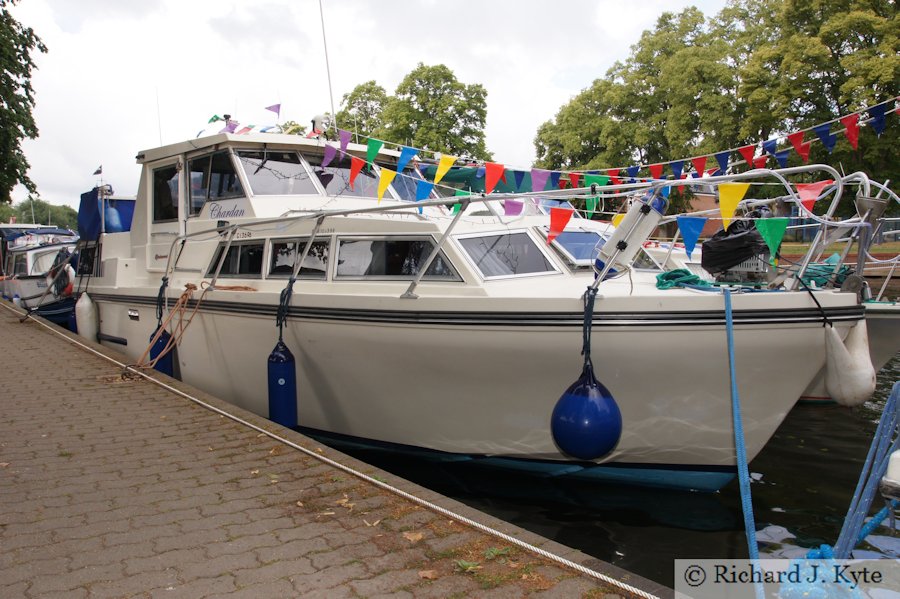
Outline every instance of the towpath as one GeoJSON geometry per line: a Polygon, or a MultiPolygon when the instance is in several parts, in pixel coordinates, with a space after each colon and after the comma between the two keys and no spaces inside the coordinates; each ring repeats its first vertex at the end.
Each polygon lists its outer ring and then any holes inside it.
{"type": "Polygon", "coordinates": [[[122,377],[122,368],[102,357],[125,358],[95,344],[86,344],[102,356],[80,347],[36,321],[21,323],[4,303],[0,313],[0,597],[49,598],[156,597],[481,597],[628,597],[632,594],[399,495],[318,459],[321,455],[493,529],[659,596],[672,596],[667,589],[482,513],[355,460],[169,378],[153,374],[171,390],[141,378],[122,377]],[[198,398],[221,413],[199,405],[182,394],[198,398]]]}

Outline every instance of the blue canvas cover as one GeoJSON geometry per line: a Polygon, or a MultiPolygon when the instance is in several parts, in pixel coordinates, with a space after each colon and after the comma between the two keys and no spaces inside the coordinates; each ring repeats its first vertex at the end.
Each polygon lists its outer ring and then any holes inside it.
{"type": "Polygon", "coordinates": [[[99,198],[97,186],[90,191],[82,194],[77,219],[79,236],[83,240],[96,241],[99,237],[101,226],[101,222],[98,202],[99,198]]]}

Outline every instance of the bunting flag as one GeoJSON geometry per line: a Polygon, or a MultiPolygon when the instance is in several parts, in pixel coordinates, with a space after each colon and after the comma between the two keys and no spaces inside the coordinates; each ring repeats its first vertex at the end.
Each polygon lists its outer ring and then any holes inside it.
{"type": "Polygon", "coordinates": [[[586,174],[584,177],[584,187],[590,187],[595,184],[600,187],[606,186],[610,180],[610,176],[606,175],[592,174],[586,174]]]}
{"type": "Polygon", "coordinates": [[[723,220],[723,228],[727,229],[730,224],[737,206],[744,197],[749,187],[750,183],[724,183],[719,186],[719,204],[720,210],[723,220]]]}
{"type": "Polygon", "coordinates": [[[331,143],[326,142],[324,148],[324,155],[323,160],[321,165],[323,168],[328,166],[335,156],[337,152],[337,148],[330,144],[331,143]]]}
{"type": "Polygon", "coordinates": [[[725,151],[714,154],[719,167],[723,174],[727,172],[728,165],[730,153],[729,151],[725,151]]]}
{"type": "Polygon", "coordinates": [[[652,179],[662,179],[663,164],[658,163],[656,164],[651,164],[648,168],[652,179]]]}
{"type": "Polygon", "coordinates": [[[770,154],[774,156],[776,151],[777,143],[777,139],[770,139],[762,142],[762,146],[764,153],[770,154]]]}
{"type": "Polygon", "coordinates": [[[214,115],[208,120],[208,124],[211,124],[215,122],[223,120],[219,115],[214,115]]]}
{"type": "Polygon", "coordinates": [[[248,125],[237,131],[236,134],[240,135],[241,134],[246,134],[250,132],[255,126],[256,125],[248,125]]]}
{"type": "Polygon", "coordinates": [[[551,173],[547,170],[531,168],[532,192],[539,192],[544,191],[547,179],[551,173]]]}
{"type": "Polygon", "coordinates": [[[557,171],[551,171],[549,179],[550,181],[550,188],[553,189],[558,188],[561,175],[561,172],[557,171]]]}
{"type": "Polygon", "coordinates": [[[801,147],[803,144],[805,132],[803,131],[800,131],[787,135],[787,138],[796,151],[799,153],[801,152],[801,147]]]}
{"type": "Polygon", "coordinates": [[[620,180],[618,176],[621,169],[616,168],[614,169],[609,169],[607,172],[613,185],[620,185],[620,180]]]}
{"type": "Polygon", "coordinates": [[[830,123],[825,123],[825,124],[814,127],[813,130],[817,135],[821,141],[824,147],[828,150],[829,154],[833,151],[837,139],[836,135],[830,133],[830,123]]]}
{"type": "Polygon", "coordinates": [[[753,159],[753,167],[756,169],[761,169],[765,168],[768,158],[769,157],[763,154],[753,159]]]}
{"type": "Polygon", "coordinates": [[[225,127],[218,132],[221,133],[234,133],[238,126],[239,122],[231,119],[227,119],[225,127]]]}
{"type": "Polygon", "coordinates": [[[811,142],[806,142],[801,145],[800,149],[798,149],[798,153],[801,157],[804,163],[808,162],[811,145],[811,142]]]}
{"type": "Polygon", "coordinates": [[[699,176],[699,174],[703,172],[705,168],[707,160],[707,156],[702,156],[700,157],[692,158],[691,161],[696,173],[695,176],[699,176]]]}
{"type": "Polygon", "coordinates": [[[776,256],[790,219],[776,216],[776,218],[757,219],[754,224],[766,243],[770,251],[770,262],[775,265],[776,256]]]}
{"type": "Polygon", "coordinates": [[[627,168],[626,171],[631,180],[630,182],[634,182],[640,169],[640,165],[634,165],[627,168]]]}
{"type": "MultiPolygon", "coordinates": [[[[464,196],[470,196],[471,192],[461,189],[457,189],[454,194],[455,197],[464,196]]],[[[455,215],[461,210],[462,204],[460,203],[452,204],[451,213],[455,215]]]]}
{"type": "Polygon", "coordinates": [[[525,171],[514,170],[515,187],[516,191],[520,191],[524,179],[525,171]]]}
{"type": "Polygon", "coordinates": [[[796,184],[797,191],[802,205],[808,212],[812,213],[815,202],[821,194],[824,188],[832,184],[833,180],[825,180],[814,183],[806,184],[796,184]]]}
{"type": "Polygon", "coordinates": [[[614,227],[618,227],[618,226],[624,218],[625,214],[623,213],[618,213],[612,216],[611,223],[614,227]]]}
{"type": "Polygon", "coordinates": [[[848,140],[851,146],[854,150],[858,149],[859,123],[859,114],[851,114],[840,119],[840,123],[845,127],[844,133],[848,140]]]}
{"type": "Polygon", "coordinates": [[[351,138],[351,132],[344,130],[339,130],[340,149],[342,156],[346,153],[346,150],[351,138]]]}
{"type": "Polygon", "coordinates": [[[404,146],[401,150],[400,155],[398,158],[397,167],[397,171],[402,173],[404,169],[409,162],[419,151],[415,148],[404,146]]]}
{"type": "Polygon", "coordinates": [[[422,201],[428,199],[434,187],[434,183],[429,182],[424,180],[417,180],[416,190],[416,194],[415,198],[417,202],[422,201]]]}
{"type": "Polygon", "coordinates": [[[748,167],[752,167],[753,161],[753,157],[755,153],[756,145],[749,145],[737,149],[744,159],[748,167]]]}
{"type": "Polygon", "coordinates": [[[775,157],[778,163],[781,168],[786,168],[788,163],[788,159],[790,150],[788,149],[784,149],[775,153],[775,157]]]}
{"type": "Polygon", "coordinates": [[[680,179],[683,169],[684,162],[682,161],[671,162],[670,166],[672,170],[674,177],[676,180],[680,179]]]}
{"type": "Polygon", "coordinates": [[[369,138],[367,144],[367,154],[366,161],[368,165],[374,164],[375,159],[378,153],[383,146],[384,145],[384,141],[373,138],[369,138]]]}
{"type": "Polygon", "coordinates": [[[102,165],[101,165],[93,172],[93,176],[101,175],[102,173],[102,165]]]}
{"type": "Polygon", "coordinates": [[[587,219],[591,219],[596,209],[598,202],[598,198],[594,196],[585,198],[585,211],[587,219]]]}
{"type": "Polygon", "coordinates": [[[385,168],[381,168],[377,192],[378,202],[379,204],[386,190],[397,174],[397,172],[385,168]]]}
{"type": "Polygon", "coordinates": [[[716,167],[717,168],[712,168],[707,170],[705,174],[707,175],[705,176],[714,176],[720,172],[720,169],[716,167]]]}
{"type": "Polygon", "coordinates": [[[265,110],[271,111],[276,113],[277,118],[280,118],[280,111],[281,105],[280,103],[265,107],[265,110]]]}
{"type": "Polygon", "coordinates": [[[354,190],[354,183],[355,179],[363,167],[367,163],[359,158],[355,156],[351,156],[351,170],[349,179],[349,183],[351,190],[354,190]]]}
{"type": "Polygon", "coordinates": [[[550,228],[547,240],[548,245],[562,232],[574,213],[572,209],[554,207],[550,209],[550,228]]]}
{"type": "Polygon", "coordinates": [[[499,163],[487,162],[485,164],[485,194],[491,194],[504,172],[504,165],[499,163]]]}
{"type": "Polygon", "coordinates": [[[524,205],[523,201],[508,199],[504,201],[504,216],[517,216],[521,214],[524,205]]]}
{"type": "Polygon", "coordinates": [[[869,108],[868,110],[871,120],[869,124],[873,129],[879,138],[881,134],[884,131],[886,123],[885,116],[885,106],[882,104],[869,108]]]}
{"type": "Polygon", "coordinates": [[[576,189],[580,187],[581,176],[582,177],[581,173],[574,172],[568,174],[569,181],[572,188],[576,189]]]}
{"type": "Polygon", "coordinates": [[[443,177],[448,173],[452,165],[456,162],[457,158],[453,156],[446,155],[441,155],[433,183],[438,184],[443,177]]]}
{"type": "Polygon", "coordinates": [[[702,231],[708,219],[704,217],[678,216],[676,218],[678,228],[684,242],[686,254],[690,258],[702,231]]]}

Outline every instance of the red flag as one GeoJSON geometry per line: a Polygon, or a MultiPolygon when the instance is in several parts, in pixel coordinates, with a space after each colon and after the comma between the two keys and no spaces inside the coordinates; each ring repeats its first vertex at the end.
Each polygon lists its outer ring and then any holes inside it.
{"type": "Polygon", "coordinates": [[[354,183],[355,179],[365,164],[365,161],[361,159],[351,155],[351,170],[349,179],[349,183],[351,190],[354,190],[354,183]]]}
{"type": "Polygon", "coordinates": [[[504,170],[504,166],[498,163],[486,162],[485,165],[485,192],[489,195],[493,190],[503,174],[504,170]]]}
{"type": "Polygon", "coordinates": [[[652,179],[662,179],[663,164],[652,164],[648,166],[652,179]]]}
{"type": "Polygon", "coordinates": [[[614,169],[609,169],[607,172],[610,177],[611,184],[616,185],[620,184],[620,179],[619,181],[618,175],[621,169],[616,168],[614,169]]]}
{"type": "Polygon", "coordinates": [[[565,189],[568,183],[568,180],[561,177],[558,181],[558,185],[559,189],[565,189]]]}
{"type": "Polygon", "coordinates": [[[708,156],[701,156],[703,157],[692,158],[691,161],[697,174],[702,173],[705,169],[706,164],[708,156]]]}
{"type": "Polygon", "coordinates": [[[550,228],[547,240],[548,244],[562,232],[572,216],[574,211],[571,209],[554,207],[550,209],[550,228]]]}
{"type": "Polygon", "coordinates": [[[790,142],[794,148],[797,153],[802,155],[801,148],[803,144],[805,132],[804,131],[800,131],[788,135],[787,137],[790,142]]]}
{"type": "Polygon", "coordinates": [[[804,162],[808,162],[811,145],[811,142],[806,142],[801,144],[797,151],[799,155],[800,155],[804,162]]]}
{"type": "Polygon", "coordinates": [[[765,168],[768,156],[764,154],[753,159],[753,168],[760,169],[765,168]]]}
{"type": "Polygon", "coordinates": [[[753,157],[756,149],[756,145],[750,145],[739,148],[738,150],[744,159],[749,168],[753,163],[753,157]]]}
{"type": "Polygon", "coordinates": [[[573,172],[574,173],[569,173],[568,177],[572,188],[578,188],[580,185],[581,173],[573,172]]]}
{"type": "Polygon", "coordinates": [[[841,118],[840,121],[846,128],[844,132],[853,149],[858,149],[859,123],[858,125],[859,118],[859,114],[853,114],[841,118]]]}
{"type": "Polygon", "coordinates": [[[796,184],[797,191],[803,206],[811,213],[814,205],[814,204],[823,189],[829,185],[833,184],[833,180],[825,180],[814,183],[806,184],[796,184]]]}

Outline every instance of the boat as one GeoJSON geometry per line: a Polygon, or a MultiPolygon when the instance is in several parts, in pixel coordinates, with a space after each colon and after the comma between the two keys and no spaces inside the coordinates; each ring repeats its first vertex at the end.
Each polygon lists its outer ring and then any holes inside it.
{"type": "Polygon", "coordinates": [[[0,283],[3,297],[19,306],[60,325],[67,326],[75,304],[73,293],[76,272],[71,264],[78,239],[77,233],[67,229],[45,227],[21,231],[19,235],[8,240],[4,270],[7,274],[0,283]]]}
{"type": "Polygon", "coordinates": [[[609,186],[609,194],[638,194],[630,217],[635,224],[617,241],[611,225],[570,214],[566,201],[598,192],[593,187],[551,192],[448,196],[453,190],[417,199],[425,164],[411,159],[387,185],[384,172],[398,168],[399,152],[382,148],[370,162],[365,145],[349,144],[336,154],[331,141],[280,134],[218,134],[142,151],[136,156],[142,172],[130,231],[101,233],[88,265],[81,259],[98,328],[78,331],[141,362],[159,342],[175,347],[167,373],[259,415],[273,417],[272,396],[289,399],[301,431],[400,451],[425,452],[549,476],[712,491],[732,480],[736,466],[728,361],[728,315],[732,314],[736,373],[748,459],[759,452],[826,360],[821,324],[826,316],[843,338],[865,317],[856,295],[828,289],[805,292],[728,290],[734,312],[728,310],[723,290],[657,289],[658,270],[636,250],[666,207],[661,183],[609,186]],[[587,365],[580,354],[585,337],[596,375],[620,415],[621,433],[612,425],[615,409],[599,425],[610,441],[602,450],[578,452],[559,433],[555,409],[587,365]],[[553,228],[560,209],[572,216],[561,233],[553,228]],[[287,363],[297,380],[268,374],[287,363]],[[611,250],[598,272],[597,246],[611,250]],[[585,310],[590,288],[596,290],[595,308],[585,310]],[[632,249],[612,252],[621,242],[632,249]]]}

